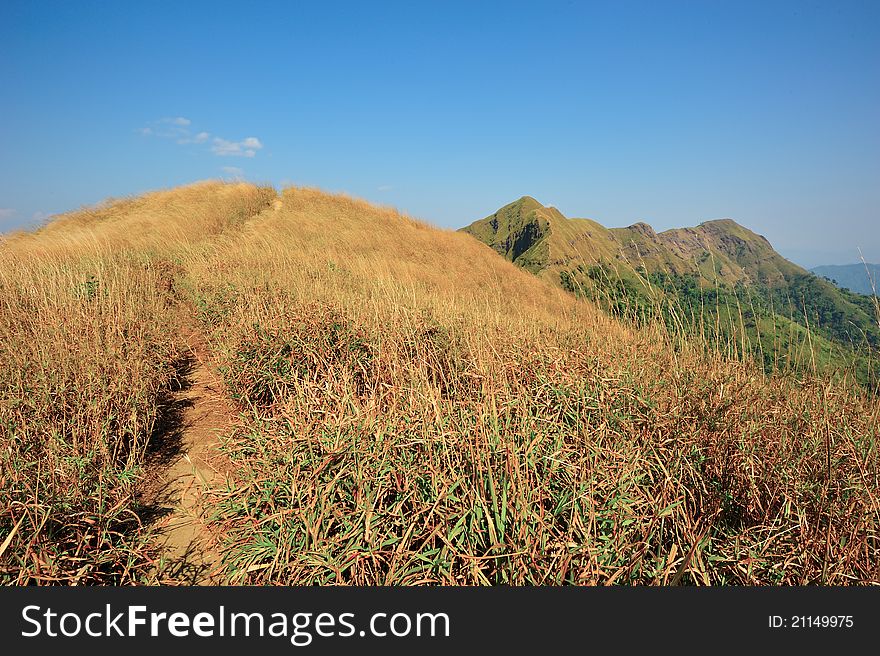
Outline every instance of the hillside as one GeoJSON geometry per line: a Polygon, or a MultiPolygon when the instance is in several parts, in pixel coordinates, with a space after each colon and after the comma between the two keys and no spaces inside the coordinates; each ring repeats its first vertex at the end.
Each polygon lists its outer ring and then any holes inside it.
{"type": "MultiPolygon", "coordinates": [[[[874,495],[880,475],[880,410],[874,397],[840,379],[770,372],[657,324],[622,322],[561,287],[544,265],[564,268],[562,247],[582,232],[528,198],[497,221],[495,251],[464,233],[437,229],[390,209],[306,188],[274,189],[243,184],[201,183],[71,212],[36,232],[8,236],[0,245],[0,580],[7,584],[178,584],[182,583],[411,585],[686,584],[851,584],[880,582],[880,513],[874,495]]],[[[618,234],[587,222],[588,232],[612,252],[618,234]]],[[[647,234],[658,261],[677,251],[647,234]]],[[[768,281],[787,270],[774,260],[767,268],[768,281]]],[[[747,250],[730,264],[767,253],[747,250]]]]}
{"type": "Polygon", "coordinates": [[[545,207],[532,197],[524,197],[461,230],[489,245],[502,256],[553,284],[593,300],[613,312],[641,320],[652,319],[658,312],[672,324],[688,323],[693,330],[713,332],[714,340],[732,344],[764,361],[766,366],[818,367],[823,370],[847,370],[865,384],[877,383],[877,367],[870,353],[880,345],[880,332],[873,303],[839,290],[779,255],[766,239],[729,219],[708,221],[692,228],[673,229],[658,233],[643,222],[624,228],[607,228],[589,219],[567,219],[555,208],[545,207]]]}
{"type": "Polygon", "coordinates": [[[876,295],[880,281],[880,265],[872,264],[857,263],[848,265],[825,265],[812,268],[811,272],[821,277],[829,279],[841,288],[863,295],[876,295]]]}
{"type": "Polygon", "coordinates": [[[532,197],[524,197],[495,213],[462,229],[476,237],[516,264],[550,279],[574,264],[592,265],[604,262],[619,265],[625,275],[642,264],[650,271],[661,271],[673,275],[697,275],[704,284],[714,285],[718,281],[732,285],[739,282],[777,285],[796,275],[806,272],[777,254],[767,240],[728,219],[709,221],[694,228],[675,229],[657,233],[646,223],[637,223],[626,228],[607,228],[589,219],[567,219],[555,208],[543,206],[532,197]]]}

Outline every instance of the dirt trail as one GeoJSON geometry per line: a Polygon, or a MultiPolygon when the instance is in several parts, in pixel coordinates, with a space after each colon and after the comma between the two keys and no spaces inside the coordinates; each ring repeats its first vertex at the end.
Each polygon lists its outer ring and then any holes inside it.
{"type": "Polygon", "coordinates": [[[174,393],[171,403],[173,418],[161,439],[161,451],[155,460],[157,484],[148,496],[158,518],[154,525],[158,535],[156,542],[162,553],[157,567],[156,578],[159,583],[198,585],[220,584],[220,560],[215,540],[201,514],[201,499],[206,490],[223,486],[230,473],[229,463],[219,450],[219,434],[230,428],[235,414],[224,395],[221,382],[209,364],[208,352],[203,335],[194,329],[185,335],[189,353],[181,388],[174,393]]]}
{"type": "MultiPolygon", "coordinates": [[[[219,435],[232,427],[236,414],[224,392],[222,382],[210,364],[209,352],[204,336],[193,319],[185,315],[189,310],[181,306],[181,330],[188,347],[181,374],[181,386],[171,394],[159,431],[154,437],[155,449],[148,463],[154,482],[143,494],[143,501],[153,519],[153,527],[157,533],[156,545],[161,554],[154,574],[157,582],[167,584],[214,585],[222,583],[222,568],[216,540],[203,516],[203,496],[207,490],[222,488],[231,475],[232,467],[224,455],[219,452],[219,435]]],[[[276,198],[271,205],[245,222],[244,229],[254,230],[254,224],[279,212],[283,205],[281,198],[276,198]]]]}
{"type": "Polygon", "coordinates": [[[243,228],[244,231],[252,231],[258,228],[261,221],[269,218],[277,214],[283,207],[283,199],[279,197],[272,201],[271,206],[267,207],[260,212],[252,216],[244,223],[243,228]]]}

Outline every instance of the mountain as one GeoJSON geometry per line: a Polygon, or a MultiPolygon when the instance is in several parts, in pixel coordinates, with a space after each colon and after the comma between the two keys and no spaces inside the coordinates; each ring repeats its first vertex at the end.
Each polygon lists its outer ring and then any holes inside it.
{"type": "Polygon", "coordinates": [[[388,208],[311,189],[204,183],[102,204],[57,217],[48,226],[0,242],[0,584],[173,584],[384,585],[845,585],[880,581],[878,400],[850,381],[773,373],[653,322],[622,322],[583,298],[588,282],[611,295],[620,291],[597,262],[624,272],[626,248],[681,273],[661,278],[632,268],[617,302],[641,302],[642,280],[682,304],[701,298],[714,307],[743,296],[738,282],[699,285],[688,260],[674,258],[704,240],[711,257],[692,266],[708,275],[775,280],[791,274],[763,240],[732,224],[716,223],[661,238],[644,225],[611,232],[592,222],[568,222],[558,212],[527,199],[475,228],[492,239],[499,253],[465,233],[436,228],[388,208]]]}
{"type": "Polygon", "coordinates": [[[612,264],[620,268],[621,275],[628,276],[641,265],[649,271],[664,271],[673,275],[694,275],[709,283],[759,282],[773,285],[782,283],[791,276],[807,273],[777,253],[767,240],[729,219],[708,221],[693,228],[674,229],[659,233],[642,221],[626,228],[607,228],[590,219],[568,219],[555,208],[543,206],[532,197],[526,196],[461,230],[476,237],[513,262],[535,273],[552,276],[574,264],[612,264]]]}
{"type": "Polygon", "coordinates": [[[855,364],[856,375],[865,382],[873,379],[873,363],[864,354],[880,345],[880,328],[875,307],[866,299],[841,290],[781,256],[764,237],[729,219],[707,221],[697,226],[658,232],[642,221],[626,228],[607,228],[590,219],[566,218],[557,208],[545,206],[528,195],[461,229],[479,239],[505,258],[548,281],[581,296],[592,299],[612,312],[644,319],[658,311],[672,324],[689,323],[691,328],[714,331],[716,341],[739,341],[768,365],[793,364],[839,369],[855,364]]]}
{"type": "Polygon", "coordinates": [[[812,268],[811,272],[819,276],[830,280],[840,287],[859,294],[872,296],[880,286],[880,265],[874,264],[857,263],[848,265],[825,265],[812,268]]]}

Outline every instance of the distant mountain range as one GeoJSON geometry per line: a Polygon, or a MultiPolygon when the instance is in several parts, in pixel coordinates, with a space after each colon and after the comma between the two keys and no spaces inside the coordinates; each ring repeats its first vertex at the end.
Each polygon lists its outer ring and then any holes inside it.
{"type": "Polygon", "coordinates": [[[876,375],[872,350],[880,346],[880,328],[872,299],[839,288],[782,257],[765,238],[729,219],[708,221],[695,227],[656,232],[644,222],[624,228],[607,228],[590,219],[567,219],[557,208],[545,206],[527,195],[462,229],[494,249],[505,258],[571,292],[590,299],[614,313],[656,320],[658,314],[679,325],[684,315],[691,330],[710,330],[728,342],[748,342],[747,348],[772,368],[787,364],[855,369],[857,377],[866,382],[876,375]]]}
{"type": "Polygon", "coordinates": [[[848,265],[825,265],[812,268],[811,271],[818,276],[829,279],[839,287],[861,294],[870,295],[874,294],[875,290],[880,290],[880,265],[874,264],[857,263],[848,265]]]}

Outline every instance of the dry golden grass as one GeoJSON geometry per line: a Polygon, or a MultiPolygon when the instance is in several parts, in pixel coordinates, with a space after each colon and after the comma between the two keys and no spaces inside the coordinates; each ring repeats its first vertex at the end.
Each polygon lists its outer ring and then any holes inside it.
{"type": "Polygon", "coordinates": [[[14,236],[0,247],[0,523],[4,534],[15,526],[17,531],[0,564],[4,580],[18,583],[64,581],[125,581],[138,574],[145,561],[135,537],[140,520],[133,510],[137,480],[169,386],[176,375],[179,348],[173,287],[175,254],[251,214],[270,201],[265,192],[252,187],[200,184],[66,215],[37,233],[14,236]]]}
{"type": "Polygon", "coordinates": [[[387,209],[309,189],[286,189],[278,205],[271,190],[214,184],[183,188],[75,214],[32,236],[14,238],[0,249],[2,270],[3,336],[0,424],[6,510],[0,518],[0,536],[27,517],[4,556],[7,580],[142,581],[145,558],[135,530],[119,518],[133,505],[138,472],[178,357],[174,338],[187,314],[195,314],[241,417],[223,447],[237,468],[234,485],[215,494],[215,526],[221,531],[227,576],[234,583],[453,584],[647,583],[652,584],[847,584],[879,581],[878,403],[860,389],[822,378],[767,377],[757,368],[655,325],[635,330],[512,265],[468,235],[436,229],[387,209]],[[94,501],[118,505],[113,525],[94,513],[94,501]],[[64,495],[79,486],[88,497],[77,506],[64,495]],[[83,452],[91,458],[87,467],[63,469],[83,452]],[[54,533],[39,524],[51,516],[54,533]],[[34,399],[28,415],[18,408],[34,399]]]}

